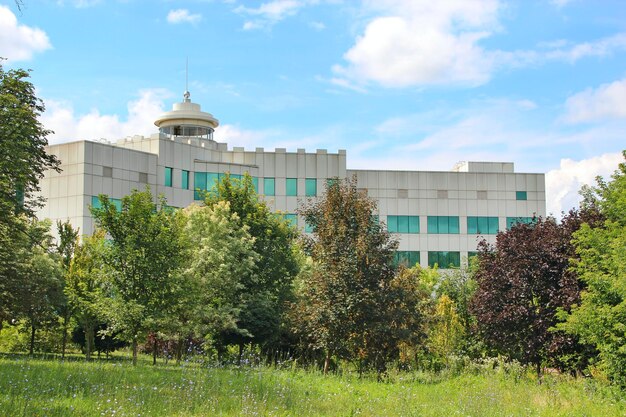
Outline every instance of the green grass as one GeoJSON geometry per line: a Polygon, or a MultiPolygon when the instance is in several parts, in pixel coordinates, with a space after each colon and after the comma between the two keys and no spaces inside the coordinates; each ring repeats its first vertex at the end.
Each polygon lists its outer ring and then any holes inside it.
{"type": "Polygon", "coordinates": [[[626,397],[616,389],[588,380],[549,376],[540,385],[531,377],[494,371],[477,375],[466,374],[445,378],[437,378],[427,374],[402,373],[392,376],[390,383],[352,376],[323,376],[316,372],[299,370],[294,371],[265,368],[210,368],[195,364],[176,366],[152,366],[144,364],[134,367],[126,363],[43,360],[19,358],[0,358],[0,416],[299,416],[589,416],[626,416],[626,397]]]}

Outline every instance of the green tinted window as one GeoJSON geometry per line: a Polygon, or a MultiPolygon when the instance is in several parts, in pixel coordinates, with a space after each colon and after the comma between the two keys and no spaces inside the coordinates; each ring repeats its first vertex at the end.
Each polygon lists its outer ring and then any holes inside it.
{"type": "Polygon", "coordinates": [[[164,185],[168,187],[170,187],[172,186],[172,182],[173,168],[167,167],[165,167],[165,176],[164,185]]]}
{"type": "Polygon", "coordinates": [[[308,196],[316,196],[317,194],[317,180],[314,178],[307,178],[305,181],[305,195],[308,196]]]}
{"type": "Polygon", "coordinates": [[[396,251],[394,255],[394,262],[396,266],[401,265],[408,267],[412,267],[420,263],[420,251],[396,251]]]}
{"type": "Polygon", "coordinates": [[[499,226],[498,225],[498,217],[467,217],[467,234],[479,234],[483,235],[488,234],[497,234],[499,226]]]}
{"type": "Polygon", "coordinates": [[[202,200],[203,196],[203,191],[205,191],[207,186],[207,172],[194,172],[194,200],[202,200]]]}
{"type": "Polygon", "coordinates": [[[534,223],[534,219],[531,217],[507,217],[507,229],[511,229],[514,225],[519,223],[522,224],[530,224],[534,223]]]}
{"type": "Polygon", "coordinates": [[[428,233],[435,234],[459,234],[459,216],[428,216],[428,233]]]}
{"type": "Polygon", "coordinates": [[[287,178],[286,181],[286,195],[289,196],[297,196],[297,178],[287,178]]]}
{"type": "Polygon", "coordinates": [[[451,267],[456,268],[460,267],[460,252],[456,252],[428,251],[428,265],[434,268],[435,264],[439,266],[439,268],[446,269],[451,267]]]}
{"type": "Polygon", "coordinates": [[[257,177],[252,177],[252,182],[256,193],[259,194],[259,182],[257,177]]]}
{"type": "Polygon", "coordinates": [[[189,175],[190,175],[189,171],[186,170],[182,170],[181,173],[181,188],[184,189],[189,189],[189,175]]]}
{"type": "Polygon", "coordinates": [[[297,227],[297,214],[284,214],[283,216],[285,220],[289,222],[291,226],[297,227]]]}
{"type": "Polygon", "coordinates": [[[527,200],[527,192],[525,191],[516,191],[516,200],[527,200]]]}
{"type": "Polygon", "coordinates": [[[388,231],[392,233],[410,233],[414,234],[419,233],[419,216],[387,216],[387,223],[388,231]]]}
{"type": "Polygon", "coordinates": [[[264,178],[264,195],[269,196],[274,196],[275,194],[275,179],[273,178],[264,178]]]}
{"type": "Polygon", "coordinates": [[[313,233],[314,231],[314,227],[307,222],[305,222],[305,232],[308,233],[313,233]]]}
{"type": "MultiPolygon", "coordinates": [[[[119,213],[122,209],[122,203],[121,199],[119,199],[109,198],[109,202],[113,204],[119,213]]],[[[102,206],[98,196],[92,196],[91,205],[92,207],[97,209],[102,208],[102,206]]]]}

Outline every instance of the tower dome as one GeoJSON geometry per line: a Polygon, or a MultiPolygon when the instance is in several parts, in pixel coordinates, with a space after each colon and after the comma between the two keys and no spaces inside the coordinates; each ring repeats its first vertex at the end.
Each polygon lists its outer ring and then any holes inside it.
{"type": "Polygon", "coordinates": [[[215,128],[219,125],[219,121],[211,114],[206,112],[202,112],[199,104],[191,103],[189,91],[185,91],[183,101],[179,103],[175,103],[172,110],[161,115],[154,123],[159,128],[159,132],[172,138],[177,137],[189,137],[213,140],[213,133],[215,128]]]}

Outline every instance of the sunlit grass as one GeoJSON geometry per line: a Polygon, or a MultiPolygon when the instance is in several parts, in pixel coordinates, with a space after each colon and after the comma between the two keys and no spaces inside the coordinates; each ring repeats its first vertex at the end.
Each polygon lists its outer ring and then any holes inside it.
{"type": "Polygon", "coordinates": [[[616,389],[587,380],[549,376],[541,384],[527,376],[520,377],[496,371],[478,375],[465,374],[444,378],[433,378],[427,374],[401,373],[392,376],[389,382],[378,382],[373,378],[359,378],[355,375],[331,375],[325,377],[314,371],[273,369],[264,367],[218,368],[192,363],[154,367],[144,364],[134,367],[125,362],[93,362],[30,359],[18,358],[0,358],[0,416],[311,416],[619,416],[626,415],[626,398],[616,389]]]}

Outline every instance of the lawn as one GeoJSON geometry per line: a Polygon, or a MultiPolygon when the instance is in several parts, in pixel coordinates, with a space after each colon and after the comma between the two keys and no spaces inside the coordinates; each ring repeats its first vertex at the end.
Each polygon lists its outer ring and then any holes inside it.
{"type": "Polygon", "coordinates": [[[133,367],[125,362],[108,361],[96,362],[46,360],[8,357],[0,359],[0,416],[326,416],[621,416],[626,415],[626,396],[617,389],[586,379],[573,379],[560,376],[547,376],[540,385],[531,376],[494,371],[441,378],[417,373],[401,373],[393,375],[388,382],[378,382],[373,378],[359,378],[355,375],[325,376],[313,371],[251,367],[235,368],[218,368],[189,363],[180,366],[143,364],[133,367]]]}

